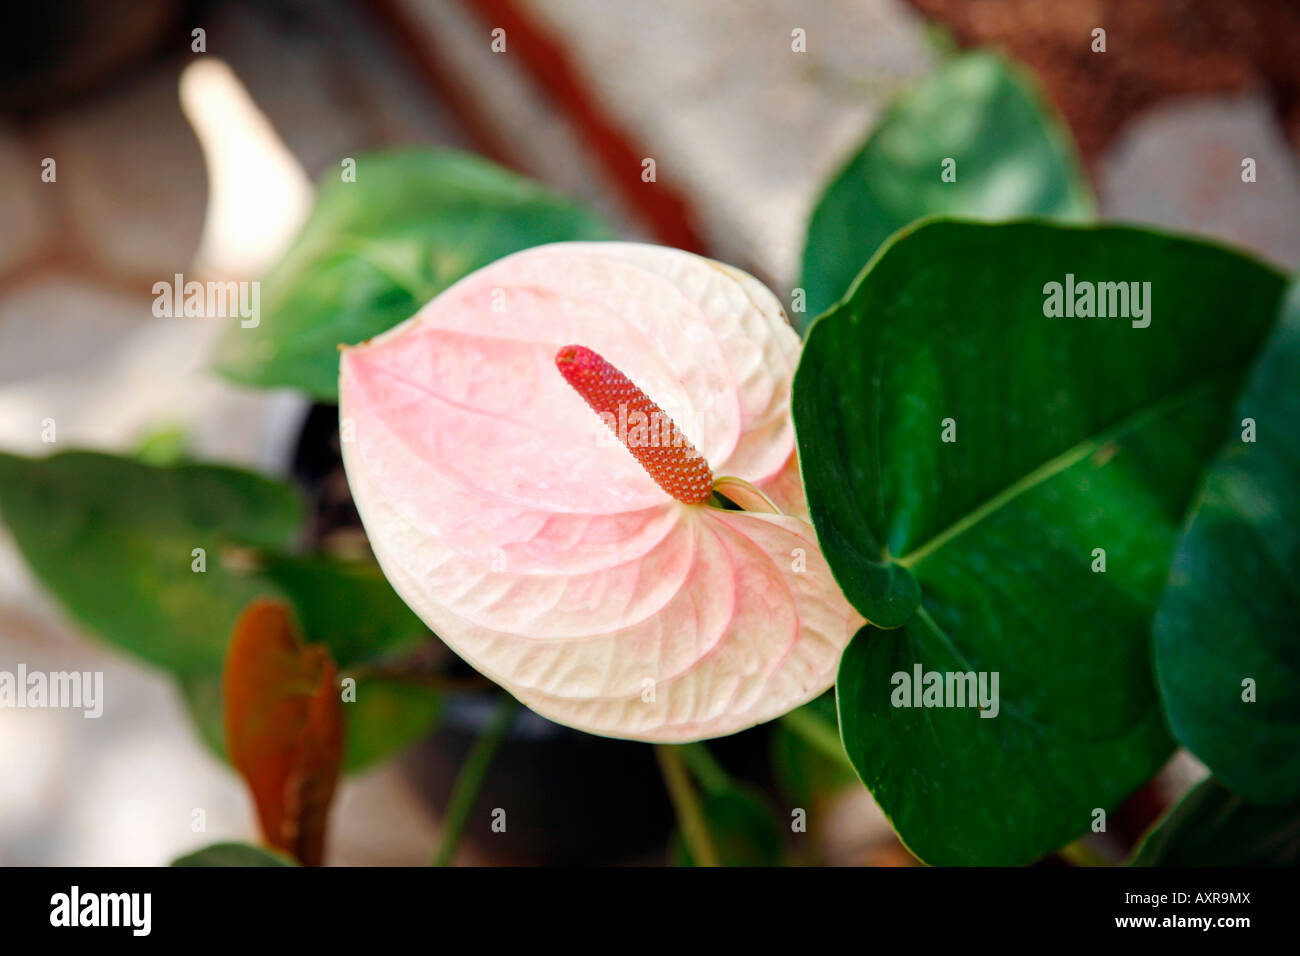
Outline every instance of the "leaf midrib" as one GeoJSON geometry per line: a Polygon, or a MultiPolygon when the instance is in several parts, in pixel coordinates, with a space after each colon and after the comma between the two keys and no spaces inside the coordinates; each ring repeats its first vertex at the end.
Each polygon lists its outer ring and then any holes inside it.
{"type": "Polygon", "coordinates": [[[949,542],[1020,497],[1098,451],[1108,444],[1119,440],[1129,433],[1155,421],[1211,390],[1231,375],[1239,374],[1239,370],[1224,371],[1157,401],[1084,439],[979,504],[910,552],[895,559],[896,563],[910,570],[949,542]]]}

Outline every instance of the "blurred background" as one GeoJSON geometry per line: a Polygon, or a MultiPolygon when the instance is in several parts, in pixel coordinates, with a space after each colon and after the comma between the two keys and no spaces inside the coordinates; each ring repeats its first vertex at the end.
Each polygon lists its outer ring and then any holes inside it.
{"type": "MultiPolygon", "coordinates": [[[[233,0],[226,2],[52,0],[5,9],[0,47],[0,450],[42,456],[41,421],[56,419],[59,445],[124,453],[173,441],[195,458],[287,475],[310,405],[300,394],[239,389],[207,372],[212,347],[231,320],[154,318],[152,284],[173,277],[257,279],[275,262],[310,210],[316,178],[363,152],[410,143],[458,148],[495,160],[597,209],[623,236],[679,246],[747,268],[790,302],[810,211],[826,181],[862,141],[889,100],[960,47],[995,46],[1029,67],[1074,134],[1106,219],[1155,224],[1229,240],[1291,270],[1300,265],[1300,6],[1286,0],[1059,0],[620,0],[233,0]],[[1224,190],[1245,155],[1257,160],[1257,189],[1224,190]],[[1107,29],[1108,52],[1092,54],[1088,39],[1095,26],[1107,29]],[[807,55],[790,56],[792,29],[806,30],[807,55]],[[642,182],[642,159],[655,158],[657,182],[642,182]],[[505,52],[491,50],[493,30],[505,29],[505,52]],[[55,180],[42,180],[46,159],[56,160],[55,180]]],[[[0,669],[103,670],[110,705],[97,721],[73,711],[0,711],[0,864],[161,864],[212,839],[253,837],[254,813],[242,782],[202,745],[169,679],[81,633],[45,594],[0,527],[0,669]],[[206,834],[191,831],[192,809],[206,810],[206,834]]],[[[331,863],[427,863],[438,838],[439,749],[422,748],[344,782],[333,812],[331,863]]],[[[847,787],[828,809],[822,858],[833,863],[900,863],[908,860],[862,787],[847,787]]],[[[656,796],[618,812],[666,828],[667,806],[656,796]]],[[[1202,771],[1181,757],[1154,786],[1173,793],[1202,771]]],[[[515,861],[481,840],[462,846],[461,862],[515,861]]],[[[652,764],[627,770],[634,791],[661,787],[652,764]]],[[[741,737],[718,752],[741,763],[757,744],[741,737]]],[[[652,851],[629,845],[625,858],[653,862],[652,851]]],[[[562,775],[565,756],[535,770],[562,775]]]]}

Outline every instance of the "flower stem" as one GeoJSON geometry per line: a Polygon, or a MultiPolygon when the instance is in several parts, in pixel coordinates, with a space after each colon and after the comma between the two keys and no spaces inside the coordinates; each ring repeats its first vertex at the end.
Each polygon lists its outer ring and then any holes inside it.
{"type": "Polygon", "coordinates": [[[480,787],[496,751],[506,734],[516,710],[516,702],[507,694],[503,694],[485,727],[473,743],[454,784],[443,823],[441,838],[432,863],[435,867],[450,865],[461,838],[480,787]]]}
{"type": "Polygon", "coordinates": [[[780,515],[784,514],[778,506],[765,494],[750,482],[735,476],[722,476],[715,479],[713,483],[714,491],[726,494],[727,487],[733,487],[741,490],[750,497],[749,506],[732,495],[726,495],[729,499],[746,511],[754,511],[759,510],[758,501],[766,506],[769,513],[780,515]]]}
{"type": "Polygon", "coordinates": [[[816,750],[834,761],[851,766],[837,730],[806,707],[799,707],[779,718],[783,725],[816,750]]]}
{"type": "Polygon", "coordinates": [[[667,790],[677,816],[683,839],[696,866],[715,867],[719,865],[719,858],[695,790],[678,746],[658,744],[655,749],[667,790]]]}
{"type": "Polygon", "coordinates": [[[677,746],[684,762],[706,792],[713,793],[727,789],[731,783],[729,775],[704,744],[696,742],[677,746]]]}

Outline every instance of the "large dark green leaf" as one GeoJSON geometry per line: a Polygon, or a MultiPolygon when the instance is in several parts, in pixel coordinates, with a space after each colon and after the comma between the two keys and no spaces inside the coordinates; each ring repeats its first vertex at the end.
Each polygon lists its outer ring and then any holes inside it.
{"type": "Polygon", "coordinates": [[[1229,441],[1208,476],[1199,504],[1180,544],[1155,623],[1156,669],[1170,724],[1175,736],[1236,791],[1259,803],[1300,802],[1300,284],[1295,285],[1279,328],[1250,378],[1239,404],[1229,441]],[[1244,441],[1247,418],[1254,422],[1254,441],[1244,441]]]}
{"type": "Polygon", "coordinates": [[[304,516],[299,498],[286,486],[236,469],[196,464],[154,467],[130,459],[89,452],[70,452],[36,460],[0,454],[0,514],[37,577],[83,625],[119,646],[184,679],[219,674],[230,632],[243,607],[259,595],[279,593],[269,581],[230,568],[229,552],[240,547],[276,549],[291,545],[304,516]],[[205,572],[193,571],[196,548],[204,549],[205,572]]]}
{"type": "Polygon", "coordinates": [[[326,401],[337,398],[338,345],[358,343],[394,326],[461,277],[509,253],[548,242],[610,238],[607,228],[590,212],[486,161],[462,154],[413,149],[358,157],[355,182],[342,182],[336,172],[323,178],[314,211],[290,251],[263,282],[260,323],[255,327],[233,326],[220,351],[216,368],[229,379],[252,386],[298,388],[326,401]]]}
{"type": "Polygon", "coordinates": [[[1092,196],[1064,127],[1038,93],[1029,75],[995,54],[981,51],[954,59],[895,101],[861,148],[829,185],[812,215],[803,258],[803,276],[808,318],[816,316],[845,294],[855,276],[881,244],[898,229],[927,215],[944,214],[984,220],[1036,215],[1085,220],[1094,212],[1092,196]],[[945,159],[955,160],[955,182],[941,179],[945,159]]]}
{"type": "Polygon", "coordinates": [[[1300,866],[1300,805],[1266,807],[1250,804],[1212,776],[1190,791],[1143,840],[1130,864],[1137,866],[1300,866]]]}
{"type": "Polygon", "coordinates": [[[837,687],[842,732],[851,761],[912,851],[932,863],[1029,862],[1088,829],[1094,808],[1110,808],[1158,769],[1170,750],[1151,676],[1149,628],[1183,516],[1202,468],[1222,439],[1239,381],[1275,317],[1283,279],[1268,267],[1222,248],[1130,228],[1067,228],[1036,223],[995,226],[936,221],[910,229],[886,247],[849,296],[813,326],[795,379],[793,405],[802,470],[819,541],[845,594],[869,620],[898,630],[862,629],[844,654],[837,687]],[[1044,316],[1045,285],[1071,274],[1088,281],[1150,281],[1151,323],[1140,329],[1127,318],[1065,318],[1044,316]],[[1000,715],[983,719],[974,708],[892,707],[893,674],[912,674],[915,663],[926,671],[998,674],[1000,715]],[[944,419],[955,420],[956,442],[943,442],[944,419]],[[1105,573],[1093,572],[1098,547],[1105,550],[1105,573]]]}

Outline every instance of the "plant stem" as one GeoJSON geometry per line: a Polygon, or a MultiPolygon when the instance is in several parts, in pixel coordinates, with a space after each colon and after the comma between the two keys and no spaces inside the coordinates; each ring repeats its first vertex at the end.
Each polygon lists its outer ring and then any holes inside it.
{"type": "Polygon", "coordinates": [[[697,795],[688,773],[679,746],[658,744],[655,749],[667,790],[677,816],[683,839],[696,866],[715,867],[719,865],[719,858],[702,811],[697,795]]]}
{"type": "Polygon", "coordinates": [[[461,838],[480,787],[496,751],[506,734],[516,710],[516,701],[507,694],[503,694],[491,716],[487,725],[475,740],[455,781],[443,822],[441,838],[432,865],[445,867],[450,864],[461,838]]]}
{"type": "MultiPolygon", "coordinates": [[[[781,510],[766,494],[749,482],[734,476],[723,476],[715,479],[713,486],[716,492],[721,489],[720,493],[725,495],[727,485],[733,485],[740,488],[760,500],[770,509],[769,513],[780,515],[784,514],[781,510]]],[[[733,497],[728,494],[726,497],[744,510],[754,512],[755,508],[747,508],[733,497]]]]}
{"type": "Polygon", "coordinates": [[[730,776],[704,744],[696,742],[677,746],[685,764],[698,780],[705,791],[712,793],[727,789],[731,785],[730,776]]]}
{"type": "Polygon", "coordinates": [[[802,707],[789,712],[781,718],[781,722],[790,730],[819,752],[830,758],[847,766],[850,764],[837,730],[810,711],[802,707]]]}

